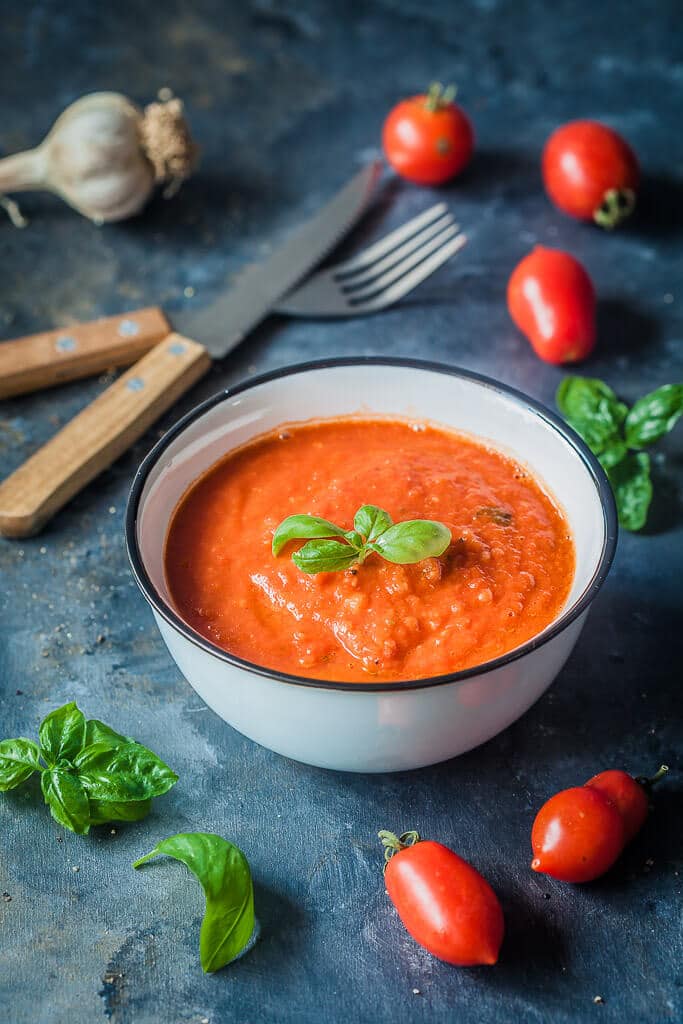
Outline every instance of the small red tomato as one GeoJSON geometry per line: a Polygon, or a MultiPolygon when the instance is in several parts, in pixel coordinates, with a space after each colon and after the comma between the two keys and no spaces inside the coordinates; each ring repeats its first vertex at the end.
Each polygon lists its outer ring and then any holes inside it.
{"type": "Polygon", "coordinates": [[[595,307],[596,303],[594,287],[585,269],[575,258],[563,251],[536,246],[515,268],[508,282],[507,295],[508,310],[515,324],[527,337],[538,356],[545,361],[554,364],[574,362],[585,358],[594,348],[596,336],[595,307]]]}
{"type": "Polygon", "coordinates": [[[648,794],[650,787],[667,773],[668,767],[663,765],[652,779],[635,778],[624,771],[615,769],[602,772],[590,779],[585,785],[599,790],[610,800],[622,817],[626,843],[631,841],[643,825],[648,815],[648,794]]]}
{"type": "Polygon", "coordinates": [[[624,837],[625,843],[630,841],[641,828],[648,814],[648,801],[645,789],[623,770],[609,770],[600,773],[588,781],[585,785],[596,789],[605,795],[615,807],[621,816],[624,827],[624,837]]]}
{"type": "Polygon", "coordinates": [[[441,84],[433,84],[428,93],[415,96],[399,103],[390,112],[383,126],[383,146],[388,161],[399,175],[418,184],[427,185],[441,184],[457,175],[468,163],[472,154],[474,139],[471,123],[461,108],[452,101],[456,91],[451,87],[443,91],[441,84]]]}
{"type": "Polygon", "coordinates": [[[381,831],[379,836],[385,847],[385,882],[388,893],[406,929],[418,943],[439,959],[458,966],[492,965],[497,962],[504,931],[502,909],[494,892],[486,880],[468,863],[442,844],[431,841],[422,841],[416,832],[405,833],[399,838],[391,832],[381,831]]]}
{"type": "Polygon", "coordinates": [[[542,158],[542,171],[545,188],[552,201],[564,212],[579,219],[590,220],[605,228],[614,228],[633,212],[641,172],[634,151],[615,131],[595,121],[578,120],[563,125],[552,134],[545,145],[542,158]]]}
{"type": "Polygon", "coordinates": [[[533,824],[531,841],[534,857],[531,864],[533,869],[562,881],[577,883],[590,881],[605,873],[617,859],[624,846],[624,826],[621,816],[610,800],[594,787],[582,786],[561,791],[547,801],[539,811],[533,824]]]}

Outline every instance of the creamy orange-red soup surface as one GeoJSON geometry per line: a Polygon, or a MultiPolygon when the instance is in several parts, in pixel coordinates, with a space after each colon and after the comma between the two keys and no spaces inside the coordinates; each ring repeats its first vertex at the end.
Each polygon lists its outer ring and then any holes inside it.
{"type": "Polygon", "coordinates": [[[564,514],[528,471],[508,457],[467,436],[422,423],[348,418],[288,426],[259,438],[218,462],[189,489],[174,514],[166,542],[166,578],[178,612],[196,631],[220,647],[250,662],[296,675],[339,681],[389,681],[421,678],[459,671],[495,658],[536,635],[554,619],[566,601],[574,571],[574,546],[564,514]],[[452,543],[443,555],[410,565],[393,564],[372,553],[363,564],[341,572],[306,575],[289,557],[303,542],[292,542],[275,558],[271,552],[272,533],[284,518],[295,513],[315,514],[350,530],[356,510],[365,503],[384,507],[395,520],[426,519],[442,521],[451,531],[452,543]]]}

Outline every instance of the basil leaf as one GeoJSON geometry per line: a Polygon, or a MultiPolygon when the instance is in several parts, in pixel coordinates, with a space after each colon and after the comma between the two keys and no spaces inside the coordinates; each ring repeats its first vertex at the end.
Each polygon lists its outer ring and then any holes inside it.
{"type": "Polygon", "coordinates": [[[89,799],[89,816],[91,825],[100,825],[115,821],[136,821],[146,817],[151,808],[151,799],[120,802],[112,800],[103,800],[89,799]]]}
{"type": "Polygon", "coordinates": [[[61,825],[78,834],[87,834],[90,826],[88,799],[84,789],[76,776],[67,771],[53,769],[44,771],[41,777],[41,786],[45,802],[50,808],[53,817],[61,825]]]}
{"type": "Polygon", "coordinates": [[[137,868],[152,858],[164,854],[184,863],[200,882],[206,897],[206,907],[200,935],[200,958],[204,972],[216,971],[236,958],[247,946],[252,936],[255,924],[253,886],[248,862],[240,849],[218,835],[202,833],[186,833],[173,836],[158,843],[154,850],[137,860],[132,867],[137,868]]]}
{"type": "Polygon", "coordinates": [[[115,748],[124,744],[131,742],[130,738],[119,734],[105,724],[98,720],[93,719],[87,721],[86,726],[85,746],[90,746],[96,743],[108,745],[111,748],[115,748]]]}
{"type": "Polygon", "coordinates": [[[22,738],[8,739],[0,742],[0,792],[8,791],[15,788],[30,777],[37,770],[43,770],[39,758],[40,751],[36,743],[28,739],[22,738]]]}
{"type": "Polygon", "coordinates": [[[598,455],[614,441],[620,438],[621,428],[629,408],[619,401],[613,391],[602,380],[578,376],[568,376],[562,381],[557,390],[556,397],[557,406],[571,426],[581,435],[592,450],[598,455]]]}
{"type": "Polygon", "coordinates": [[[371,542],[392,525],[393,521],[391,517],[385,510],[373,505],[363,505],[357,512],[354,519],[354,530],[364,538],[366,542],[371,542]]]}
{"type": "Polygon", "coordinates": [[[368,546],[389,561],[400,564],[409,564],[418,562],[429,557],[437,557],[444,552],[451,542],[451,532],[443,523],[427,520],[412,520],[398,523],[390,527],[374,542],[368,546]]]}
{"type": "Polygon", "coordinates": [[[312,538],[326,538],[344,535],[344,531],[331,522],[321,518],[303,514],[297,514],[288,517],[279,524],[274,533],[272,541],[272,553],[276,557],[284,546],[292,540],[312,538]]]}
{"type": "Polygon", "coordinates": [[[649,454],[642,452],[630,452],[619,463],[608,470],[608,475],[616,500],[619,522],[628,531],[638,531],[645,525],[652,496],[652,486],[650,478],[650,463],[649,454]]]}
{"type": "Polygon", "coordinates": [[[75,703],[71,702],[51,712],[42,722],[39,729],[39,736],[42,753],[49,766],[53,766],[59,759],[72,759],[81,749],[85,741],[86,729],[86,719],[75,703]]]}
{"type": "Polygon", "coordinates": [[[162,795],[174,785],[178,777],[156,754],[135,741],[128,741],[116,748],[107,747],[106,742],[97,743],[83,749],[73,762],[81,782],[89,797],[101,801],[139,801],[162,795]]]}
{"type": "Polygon", "coordinates": [[[309,574],[313,574],[343,570],[348,568],[359,560],[359,552],[351,546],[340,541],[330,540],[313,540],[304,545],[301,549],[292,555],[292,559],[300,570],[309,574]]]}
{"type": "Polygon", "coordinates": [[[364,543],[363,537],[356,530],[350,530],[344,534],[344,539],[348,541],[351,546],[358,552],[362,550],[364,543]]]}
{"type": "Polygon", "coordinates": [[[599,462],[606,471],[619,463],[625,456],[628,450],[627,444],[621,440],[613,440],[598,456],[599,462]]]}
{"type": "Polygon", "coordinates": [[[683,413],[683,384],[670,384],[661,387],[639,399],[630,410],[625,420],[626,440],[631,448],[640,448],[656,441],[673,429],[678,419],[683,413]]]}

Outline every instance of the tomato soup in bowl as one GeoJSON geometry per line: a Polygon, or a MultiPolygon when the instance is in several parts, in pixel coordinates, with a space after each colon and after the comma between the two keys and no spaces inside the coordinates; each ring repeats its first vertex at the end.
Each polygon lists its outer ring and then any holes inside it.
{"type": "Polygon", "coordinates": [[[127,519],[127,540],[133,570],[175,660],[194,689],[231,725],[273,750],[312,764],[347,770],[382,771],[416,767],[451,757],[488,739],[522,714],[553,680],[575,643],[592,599],[609,568],[617,533],[613,500],[600,466],[576,435],[541,406],[503,386],[462,371],[422,363],[366,359],[294,367],[254,381],[203,404],[162,439],[143,464],[133,485],[127,519]],[[441,532],[438,550],[415,548],[415,522],[441,532]],[[294,516],[307,524],[273,549],[274,533],[294,516]],[[366,525],[368,507],[381,527],[366,525]],[[312,544],[314,563],[303,557],[312,544]]]}
{"type": "Polygon", "coordinates": [[[565,515],[528,470],[502,453],[473,439],[421,421],[373,420],[358,417],[284,425],[225,456],[191,487],[175,510],[167,536],[165,562],[168,588],[178,613],[198,633],[232,654],[273,669],[319,679],[352,681],[409,680],[457,672],[500,656],[541,632],[564,606],[574,574],[574,545],[565,515]],[[272,536],[279,522],[294,513],[310,514],[351,530],[357,509],[370,505],[386,511],[393,522],[427,519],[445,524],[451,540],[443,554],[408,564],[393,563],[374,551],[361,563],[344,564],[345,542],[340,539],[340,570],[308,574],[289,558],[272,554],[272,536]]]}

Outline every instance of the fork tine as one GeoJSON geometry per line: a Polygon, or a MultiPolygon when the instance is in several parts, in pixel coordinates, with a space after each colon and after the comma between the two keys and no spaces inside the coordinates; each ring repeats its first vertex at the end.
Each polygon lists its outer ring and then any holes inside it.
{"type": "Polygon", "coordinates": [[[332,272],[334,278],[344,291],[362,287],[371,282],[383,273],[402,261],[412,253],[431,239],[438,235],[448,226],[459,231],[459,225],[454,222],[450,213],[447,213],[415,234],[401,245],[391,251],[383,258],[360,269],[351,274],[338,275],[333,267],[332,272]]]}
{"type": "Polygon", "coordinates": [[[342,290],[348,298],[354,300],[373,297],[376,293],[384,290],[410,270],[420,264],[431,254],[457,234],[459,229],[454,224],[443,229],[440,233],[418,248],[412,251],[407,257],[387,271],[377,276],[373,276],[360,282],[359,287],[355,287],[355,282],[342,285],[342,290]]]}
{"type": "Polygon", "coordinates": [[[467,235],[459,234],[440,248],[429,257],[387,289],[364,299],[354,295],[348,297],[350,306],[357,313],[377,311],[398,301],[415,288],[462,248],[467,243],[467,235]]]}
{"type": "Polygon", "coordinates": [[[374,244],[363,250],[355,256],[335,266],[335,272],[352,273],[362,269],[385,255],[420,229],[438,217],[445,213],[448,209],[445,203],[441,202],[430,208],[412,219],[374,244]]]}

